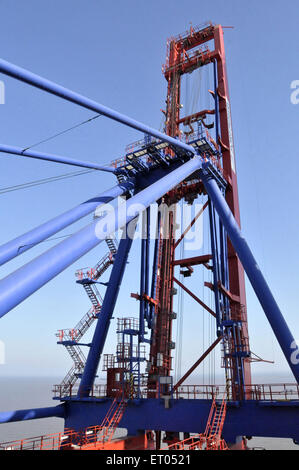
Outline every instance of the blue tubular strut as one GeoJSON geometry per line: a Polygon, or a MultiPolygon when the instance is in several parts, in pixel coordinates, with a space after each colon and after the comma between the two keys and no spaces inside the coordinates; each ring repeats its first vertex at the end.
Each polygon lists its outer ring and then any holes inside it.
{"type": "Polygon", "coordinates": [[[146,268],[145,269],[146,261],[146,239],[145,226],[144,228],[146,217],[144,212],[140,217],[141,221],[140,222],[142,226],[141,233],[141,254],[140,259],[141,257],[140,266],[140,292],[139,315],[139,336],[138,338],[139,342],[143,340],[144,336],[144,324],[145,320],[144,316],[145,312],[145,302],[144,298],[145,290],[145,276],[146,276],[145,272],[146,268]]]}
{"type": "Polygon", "coordinates": [[[134,188],[134,180],[130,179],[125,182],[118,185],[89,200],[86,201],[72,209],[58,216],[30,231],[1,246],[0,247],[0,266],[17,256],[33,247],[58,232],[89,214],[96,209],[99,204],[103,203],[107,203],[126,192],[126,191],[134,188]]]}
{"type": "MultiPolygon", "coordinates": [[[[158,207],[157,219],[156,234],[154,247],[153,264],[152,269],[151,292],[151,298],[154,299],[155,297],[156,286],[157,280],[157,274],[158,258],[159,254],[158,252],[160,236],[161,218],[161,212],[158,207]]],[[[153,303],[151,303],[150,306],[149,318],[148,323],[148,327],[153,330],[154,307],[153,303]]]]}
{"type": "Polygon", "coordinates": [[[216,321],[217,337],[224,335],[221,328],[221,322],[220,299],[220,294],[218,289],[219,273],[219,263],[217,246],[216,233],[216,220],[215,220],[213,207],[211,201],[209,201],[209,209],[210,227],[211,245],[212,249],[213,269],[213,275],[214,295],[215,299],[216,321]]]}
{"type": "Polygon", "coordinates": [[[58,417],[65,418],[65,409],[63,405],[58,405],[60,406],[53,407],[39,408],[35,409],[19,410],[12,411],[0,412],[0,423],[5,423],[21,421],[37,419],[43,418],[54,417],[58,417]]]}
{"type": "MultiPolygon", "coordinates": [[[[145,262],[146,260],[145,267],[145,294],[149,296],[149,271],[150,243],[150,208],[147,208],[147,212],[146,223],[147,223],[146,228],[146,250],[145,262]]],[[[149,304],[150,303],[146,302],[145,309],[145,317],[148,322],[149,316],[149,304]]]]}
{"type": "Polygon", "coordinates": [[[195,156],[194,158],[171,172],[131,198],[118,209],[102,218],[97,221],[95,221],[33,260],[0,281],[0,317],[4,315],[60,273],[78,259],[96,246],[108,236],[123,227],[137,216],[140,211],[148,207],[180,182],[203,166],[201,157],[195,156]]]}
{"type": "Polygon", "coordinates": [[[299,382],[299,364],[291,360],[294,348],[295,341],[273,296],[249,247],[242,234],[240,229],[223,196],[215,180],[207,173],[203,170],[201,173],[201,177],[207,192],[214,205],[241,262],[255,292],[266,315],[274,333],[298,384],[299,382]]]}
{"type": "Polygon", "coordinates": [[[126,236],[126,229],[124,229],[123,236],[120,242],[112,269],[107,288],[96,327],[80,384],[78,392],[78,397],[88,396],[94,382],[100,359],[105,343],[108,332],[111,319],[117,299],[129,253],[133,240],[132,236],[126,236]]]}
{"type": "Polygon", "coordinates": [[[115,169],[111,167],[103,166],[99,165],[96,163],[89,162],[77,160],[72,158],[59,156],[30,150],[22,149],[23,148],[8,145],[0,144],[0,152],[6,153],[37,159],[49,161],[71,165],[80,167],[93,169],[108,172],[115,173],[115,169]]]}
{"type": "Polygon", "coordinates": [[[117,121],[135,129],[167,142],[192,154],[196,154],[193,147],[177,140],[124,115],[115,111],[81,95],[65,88],[49,80],[45,79],[22,68],[8,62],[4,60],[0,59],[0,72],[26,83],[76,104],[117,121]]]}

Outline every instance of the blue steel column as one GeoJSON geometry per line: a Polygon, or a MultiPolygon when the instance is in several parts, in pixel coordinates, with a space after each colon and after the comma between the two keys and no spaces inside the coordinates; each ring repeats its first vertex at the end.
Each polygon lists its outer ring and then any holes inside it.
{"type": "Polygon", "coordinates": [[[214,205],[232,243],[264,311],[281,348],[290,367],[296,379],[299,384],[299,364],[292,363],[291,357],[294,351],[291,346],[296,344],[293,337],[283,316],[257,263],[246,241],[215,180],[206,170],[201,170],[201,177],[207,192],[214,205]]]}
{"type": "Polygon", "coordinates": [[[142,215],[141,253],[140,278],[140,297],[139,320],[139,342],[144,342],[145,318],[148,322],[148,302],[144,298],[144,294],[149,296],[149,260],[150,226],[150,208],[146,208],[148,209],[142,215]]]}
{"type": "Polygon", "coordinates": [[[219,276],[219,263],[217,246],[216,233],[216,222],[215,220],[213,206],[209,199],[209,214],[210,224],[211,244],[213,264],[213,280],[215,303],[216,317],[216,321],[217,337],[222,336],[221,320],[220,303],[220,298],[218,286],[219,276]]]}
{"type": "Polygon", "coordinates": [[[119,246],[113,266],[109,281],[94,334],[78,392],[78,397],[84,397],[88,396],[94,382],[101,356],[105,343],[114,309],[117,299],[119,291],[133,239],[133,236],[128,237],[126,233],[126,229],[124,229],[123,237],[120,242],[119,246]]]}
{"type": "MultiPolygon", "coordinates": [[[[157,220],[156,235],[154,247],[153,263],[152,272],[151,293],[151,297],[153,300],[155,296],[156,286],[157,276],[158,254],[159,241],[160,237],[161,219],[161,212],[158,207],[157,220]]],[[[149,325],[148,325],[152,330],[153,326],[154,312],[155,311],[153,303],[150,304],[149,325]]]]}
{"type": "MultiPolygon", "coordinates": [[[[150,245],[150,207],[148,207],[146,213],[146,240],[145,245],[146,243],[145,252],[145,294],[149,296],[149,267],[150,245]]],[[[149,310],[149,304],[150,303],[146,302],[145,307],[145,316],[148,322],[149,310]]]]}
{"type": "Polygon", "coordinates": [[[140,293],[139,316],[139,328],[138,343],[143,340],[144,334],[144,322],[145,304],[144,295],[145,291],[146,275],[146,232],[145,228],[146,218],[146,214],[143,212],[140,218],[141,228],[141,251],[140,274],[140,293]]]}

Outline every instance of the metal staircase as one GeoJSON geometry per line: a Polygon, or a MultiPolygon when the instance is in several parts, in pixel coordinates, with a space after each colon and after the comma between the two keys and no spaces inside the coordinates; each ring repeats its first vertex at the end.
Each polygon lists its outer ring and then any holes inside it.
{"type": "Polygon", "coordinates": [[[93,284],[97,281],[93,281],[88,279],[85,279],[80,282],[83,286],[93,306],[97,312],[101,309],[102,299],[95,284],[93,284]]]}
{"type": "Polygon", "coordinates": [[[69,329],[59,330],[56,335],[59,339],[58,344],[65,346],[74,363],[60,384],[65,392],[69,392],[75,384],[78,378],[80,378],[83,372],[86,360],[85,356],[80,347],[79,342],[84,335],[98,317],[100,313],[103,300],[96,286],[97,281],[113,263],[115,255],[117,251],[117,245],[116,240],[107,237],[106,242],[109,248],[109,252],[98,262],[94,268],[76,271],[77,283],[81,284],[86,292],[92,304],[92,306],[76,325],[73,329],[69,329]]]}
{"type": "Polygon", "coordinates": [[[224,439],[222,439],[222,432],[226,415],[226,400],[225,398],[220,402],[214,398],[212,403],[206,427],[205,432],[197,435],[192,436],[182,441],[176,442],[166,447],[161,448],[161,450],[227,450],[228,447],[224,439]]]}
{"type": "Polygon", "coordinates": [[[98,442],[105,444],[109,443],[112,439],[120,421],[121,421],[123,415],[126,407],[126,402],[122,398],[119,402],[119,397],[116,397],[113,401],[111,406],[106,416],[100,426],[99,431],[98,438],[98,442]]]}
{"type": "Polygon", "coordinates": [[[221,438],[226,414],[226,400],[224,399],[219,403],[214,398],[211,408],[205,432],[204,434],[206,442],[206,450],[225,450],[226,445],[225,441],[221,438]]]}
{"type": "Polygon", "coordinates": [[[104,419],[100,425],[95,426],[87,428],[85,431],[83,439],[81,439],[80,448],[82,450],[104,450],[108,448],[110,443],[112,440],[116,430],[123,416],[126,407],[126,403],[121,392],[116,396],[111,405],[104,419]]]}

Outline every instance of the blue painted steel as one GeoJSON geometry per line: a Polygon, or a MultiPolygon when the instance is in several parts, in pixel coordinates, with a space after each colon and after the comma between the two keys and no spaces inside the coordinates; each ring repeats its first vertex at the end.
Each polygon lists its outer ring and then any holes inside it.
{"type": "Polygon", "coordinates": [[[295,343],[294,339],[282,314],[260,269],[237,223],[216,182],[205,169],[201,171],[202,180],[208,194],[214,205],[238,256],[264,311],[281,348],[290,367],[296,379],[299,384],[299,365],[292,361],[293,347],[295,343]]]}
{"type": "Polygon", "coordinates": [[[146,276],[145,272],[146,266],[145,268],[146,262],[146,251],[145,226],[144,228],[145,222],[145,213],[143,213],[141,217],[142,230],[141,239],[141,250],[140,273],[140,292],[139,315],[139,342],[143,340],[144,336],[144,330],[145,302],[143,296],[145,292],[145,276],[146,276]]]}
{"type": "MultiPolygon", "coordinates": [[[[170,405],[167,409],[163,399],[143,399],[128,402],[120,426],[128,430],[128,435],[138,434],[140,430],[158,430],[197,433],[204,432],[211,407],[211,400],[187,399],[170,400],[170,405]]],[[[261,436],[299,439],[299,402],[278,402],[264,403],[253,400],[247,400],[241,403],[227,402],[227,411],[223,431],[223,437],[229,442],[234,442],[235,436],[261,436]]],[[[105,417],[111,405],[111,400],[93,401],[87,398],[86,401],[80,400],[74,400],[68,401],[68,413],[65,424],[69,428],[77,430],[97,424],[105,417]]]]}
{"type": "Polygon", "coordinates": [[[224,335],[221,327],[220,300],[220,295],[218,287],[219,275],[219,263],[216,236],[217,238],[216,229],[216,225],[214,209],[210,200],[209,203],[209,213],[210,227],[211,243],[213,266],[213,275],[214,295],[215,299],[216,321],[216,328],[218,337],[224,335]]]}
{"type": "Polygon", "coordinates": [[[65,414],[65,409],[64,405],[59,405],[55,407],[50,407],[31,409],[0,412],[0,423],[5,423],[21,421],[37,419],[44,418],[52,417],[56,417],[65,418],[66,412],[65,414]]]}
{"type": "Polygon", "coordinates": [[[94,101],[61,86],[51,81],[30,72],[22,68],[8,62],[0,58],[0,72],[45,91],[88,109],[112,119],[144,133],[145,133],[169,143],[183,150],[191,153],[191,155],[195,154],[195,150],[190,146],[137,121],[128,117],[94,101]]]}
{"type": "MultiPolygon", "coordinates": [[[[146,230],[145,251],[145,294],[149,296],[149,267],[150,245],[150,208],[147,208],[146,215],[146,230]]],[[[148,321],[149,309],[149,304],[147,301],[145,304],[145,317],[148,321]]]]}
{"type": "Polygon", "coordinates": [[[181,181],[200,168],[202,164],[201,157],[197,156],[170,173],[165,171],[166,175],[150,186],[128,200],[126,204],[120,207],[120,209],[94,222],[68,238],[0,281],[0,317],[4,315],[60,273],[78,259],[100,243],[112,233],[123,227],[138,215],[141,207],[144,209],[161,197],[181,181]]]}
{"type": "MultiPolygon", "coordinates": [[[[159,209],[157,215],[157,220],[156,235],[154,247],[153,263],[152,272],[151,293],[151,298],[154,299],[155,297],[157,275],[158,255],[159,255],[158,251],[160,234],[161,220],[161,212],[159,209]]],[[[153,327],[154,311],[154,306],[151,302],[150,308],[149,321],[148,327],[151,328],[153,327]]]]}
{"type": "Polygon", "coordinates": [[[134,179],[130,179],[100,194],[93,198],[86,201],[72,209],[58,216],[30,231],[1,246],[0,249],[0,266],[17,256],[33,247],[37,244],[41,242],[87,215],[94,211],[100,203],[107,203],[126,192],[126,191],[134,188],[134,179]]]}
{"type": "Polygon", "coordinates": [[[118,296],[119,291],[128,258],[129,252],[134,238],[126,236],[126,227],[123,232],[123,236],[121,240],[117,251],[116,256],[111,273],[108,286],[105,295],[93,337],[91,345],[78,391],[78,396],[88,396],[95,379],[99,363],[109,329],[111,319],[118,296]]]}
{"type": "Polygon", "coordinates": [[[148,322],[148,302],[144,298],[144,294],[147,295],[149,294],[149,266],[150,232],[150,208],[146,208],[148,209],[142,215],[142,226],[141,249],[140,278],[140,297],[139,320],[139,342],[144,342],[145,340],[144,336],[145,328],[145,318],[148,322]]]}
{"type": "Polygon", "coordinates": [[[84,168],[88,168],[102,171],[107,172],[115,173],[115,168],[99,165],[96,163],[83,161],[71,158],[54,155],[41,152],[29,150],[25,150],[19,147],[12,146],[8,145],[0,144],[0,152],[12,154],[20,156],[48,161],[70,165],[84,168]]]}

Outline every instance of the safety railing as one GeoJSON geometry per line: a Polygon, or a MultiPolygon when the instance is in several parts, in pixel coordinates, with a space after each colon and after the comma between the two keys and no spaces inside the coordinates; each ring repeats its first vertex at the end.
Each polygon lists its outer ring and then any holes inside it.
{"type": "Polygon", "coordinates": [[[255,400],[270,401],[284,401],[299,400],[299,384],[294,384],[288,383],[286,384],[258,384],[247,386],[245,387],[245,391],[250,393],[251,399],[255,400]]]}
{"type": "MultiPolygon", "coordinates": [[[[53,387],[54,398],[58,398],[63,399],[70,397],[76,397],[78,396],[79,388],[79,384],[71,385],[64,385],[58,384],[53,387]]],[[[96,384],[91,388],[89,396],[95,398],[105,398],[107,395],[107,386],[104,384],[96,384]]],[[[84,396],[84,391],[82,391],[82,396],[84,396]]]]}
{"type": "Polygon", "coordinates": [[[198,434],[190,437],[184,440],[173,443],[168,446],[161,449],[162,450],[167,450],[165,451],[172,450],[170,451],[181,450],[202,450],[205,440],[202,434],[198,434]]]}
{"type": "Polygon", "coordinates": [[[64,432],[29,438],[13,441],[8,442],[0,443],[0,450],[61,450],[74,447],[78,441],[78,433],[72,430],[65,429],[64,432]]]}
{"type": "MultiPolygon", "coordinates": [[[[256,384],[246,385],[244,388],[244,395],[248,399],[266,401],[282,401],[299,400],[299,385],[295,383],[291,384],[256,384]]],[[[220,399],[227,397],[228,391],[226,385],[181,385],[174,393],[174,398],[177,399],[181,398],[192,399],[220,399]]]]}
{"type": "MultiPolygon", "coordinates": [[[[248,399],[260,401],[292,401],[299,400],[299,385],[295,383],[290,383],[288,384],[254,384],[246,386],[245,385],[244,394],[248,399]]],[[[232,394],[228,393],[226,385],[182,385],[175,390],[173,394],[173,399],[204,399],[211,400],[215,399],[219,400],[225,398],[230,402],[232,394]]],[[[79,385],[70,386],[66,385],[55,385],[53,390],[55,398],[61,398],[77,396],[79,387],[79,385]]],[[[107,387],[103,384],[97,384],[92,387],[89,396],[95,398],[103,398],[107,396],[107,387]]],[[[145,386],[141,390],[141,398],[147,398],[149,393],[153,397],[153,391],[149,391],[145,386]]]]}

